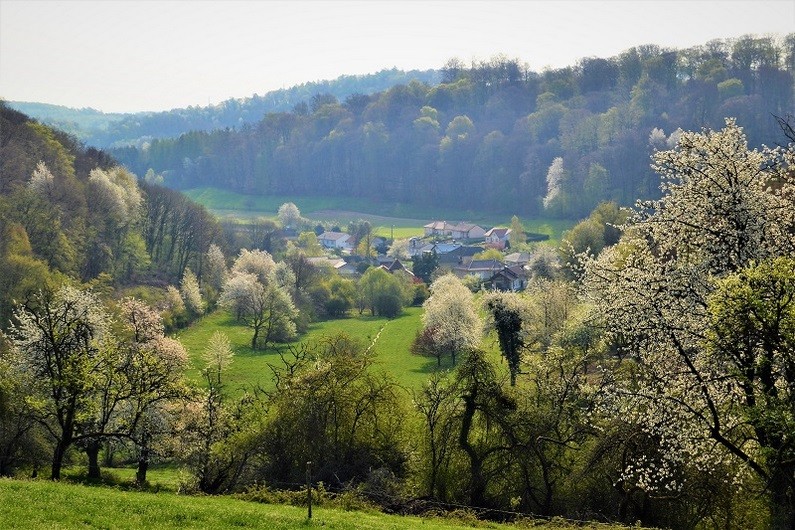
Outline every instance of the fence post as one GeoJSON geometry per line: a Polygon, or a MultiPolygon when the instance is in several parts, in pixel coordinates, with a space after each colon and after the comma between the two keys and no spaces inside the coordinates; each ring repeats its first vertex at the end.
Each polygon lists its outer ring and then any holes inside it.
{"type": "Polygon", "coordinates": [[[306,483],[307,491],[308,513],[308,519],[312,519],[312,497],[311,474],[311,461],[307,461],[306,466],[306,483]]]}

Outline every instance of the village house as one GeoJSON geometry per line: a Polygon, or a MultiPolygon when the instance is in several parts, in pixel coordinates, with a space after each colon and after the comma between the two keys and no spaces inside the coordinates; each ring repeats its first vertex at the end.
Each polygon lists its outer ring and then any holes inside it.
{"type": "Polygon", "coordinates": [[[503,291],[519,291],[526,288],[528,280],[528,275],[524,267],[517,265],[512,266],[505,266],[491,277],[489,281],[492,289],[503,291]]]}
{"type": "Polygon", "coordinates": [[[525,265],[530,262],[531,257],[529,253],[525,252],[515,252],[505,256],[504,262],[507,266],[520,265],[525,265]]]}
{"type": "Polygon", "coordinates": [[[395,259],[388,263],[382,263],[379,267],[385,270],[391,274],[404,276],[409,279],[413,283],[420,283],[423,281],[416,277],[411,270],[406,267],[400,260],[395,259]]]}
{"type": "Polygon", "coordinates": [[[482,281],[486,281],[493,277],[495,273],[501,270],[503,266],[497,259],[485,260],[477,260],[467,259],[452,268],[453,273],[457,276],[461,278],[471,275],[477,276],[482,281]]]}
{"type": "Polygon", "coordinates": [[[310,264],[316,267],[326,267],[331,269],[343,276],[353,276],[357,274],[356,267],[340,258],[316,257],[311,257],[307,259],[310,264]]]}
{"type": "Polygon", "coordinates": [[[457,240],[469,240],[484,239],[486,230],[477,225],[463,222],[456,224],[449,223],[445,221],[434,221],[424,225],[424,232],[426,237],[430,236],[441,237],[448,237],[457,240]]]}
{"type": "Polygon", "coordinates": [[[352,241],[352,237],[348,234],[340,232],[323,232],[318,238],[319,243],[325,248],[329,249],[352,250],[353,246],[352,241]]]}
{"type": "Polygon", "coordinates": [[[509,236],[511,232],[511,228],[495,227],[488,230],[485,234],[485,246],[489,248],[494,248],[499,250],[503,250],[509,246],[509,236]]]}

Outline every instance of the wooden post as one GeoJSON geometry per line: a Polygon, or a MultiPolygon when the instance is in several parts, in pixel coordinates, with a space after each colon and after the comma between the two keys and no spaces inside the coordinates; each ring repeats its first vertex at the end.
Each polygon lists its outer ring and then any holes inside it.
{"type": "Polygon", "coordinates": [[[307,491],[308,513],[308,519],[312,519],[312,497],[311,474],[311,461],[307,461],[306,466],[306,481],[307,491]]]}

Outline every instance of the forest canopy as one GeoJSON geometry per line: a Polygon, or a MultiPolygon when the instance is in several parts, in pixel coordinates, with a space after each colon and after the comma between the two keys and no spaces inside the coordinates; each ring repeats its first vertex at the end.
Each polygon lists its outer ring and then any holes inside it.
{"type": "Polygon", "coordinates": [[[500,56],[467,64],[453,59],[442,67],[440,84],[412,81],[372,94],[355,93],[341,99],[329,93],[318,93],[289,110],[266,114],[260,121],[235,128],[186,132],[177,138],[156,139],[141,146],[115,149],[113,154],[133,171],[143,175],[149,168],[163,175],[166,186],[181,189],[209,186],[250,194],[349,196],[377,201],[476,209],[481,211],[579,219],[585,217],[599,202],[610,200],[627,205],[639,198],[655,198],[660,194],[649,160],[654,151],[672,148],[680,131],[721,127],[725,117],[734,117],[753,145],[775,145],[779,138],[774,116],[786,115],[793,107],[793,74],[795,70],[795,33],[782,38],[749,36],[728,40],[717,40],[679,51],[646,44],[609,58],[586,57],[571,67],[534,72],[518,60],[500,56]]]}

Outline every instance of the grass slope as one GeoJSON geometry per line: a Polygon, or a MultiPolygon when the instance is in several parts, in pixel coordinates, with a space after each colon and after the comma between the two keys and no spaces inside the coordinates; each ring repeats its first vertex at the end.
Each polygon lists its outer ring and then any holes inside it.
{"type": "MultiPolygon", "coordinates": [[[[436,360],[410,354],[409,347],[417,331],[421,326],[422,307],[406,308],[400,317],[391,320],[384,318],[365,315],[314,323],[306,334],[300,337],[299,342],[316,342],[339,333],[344,333],[359,340],[366,346],[372,345],[371,351],[375,354],[376,366],[395,377],[400,384],[409,388],[418,388],[436,368],[436,360]]],[[[206,316],[177,335],[189,353],[191,361],[190,377],[197,380],[203,363],[202,353],[212,334],[218,329],[228,335],[236,356],[225,377],[229,387],[240,389],[257,385],[268,389],[272,386],[270,364],[279,366],[280,360],[276,348],[286,348],[283,344],[261,352],[250,349],[252,330],[237,323],[227,311],[220,310],[206,316]]],[[[449,361],[443,365],[449,367],[449,361]]]]}
{"type": "MultiPolygon", "coordinates": [[[[397,382],[408,389],[419,389],[432,373],[438,369],[436,359],[410,354],[410,345],[422,324],[422,307],[411,307],[405,309],[402,315],[394,319],[354,314],[347,318],[313,323],[307,333],[300,337],[298,342],[316,342],[339,333],[344,333],[368,345],[375,356],[375,367],[393,376],[397,382]]],[[[200,370],[203,365],[202,354],[212,334],[218,329],[229,336],[235,357],[225,376],[226,385],[239,392],[257,385],[267,389],[272,387],[271,372],[267,364],[280,365],[280,361],[276,348],[256,352],[250,348],[252,330],[237,323],[228,311],[219,310],[204,317],[188,328],[180,332],[177,337],[187,349],[192,364],[188,374],[194,380],[200,380],[200,370]]],[[[495,340],[485,339],[482,346],[498,359],[500,354],[495,340]]],[[[451,365],[449,358],[444,358],[440,369],[450,369],[451,365]]]]}
{"type": "MultiPolygon", "coordinates": [[[[227,497],[186,496],[167,493],[148,493],[62,483],[0,479],[0,525],[7,529],[71,529],[75,528],[134,529],[228,529],[268,529],[273,530],[303,528],[354,529],[360,530],[420,528],[430,530],[448,530],[477,527],[484,528],[516,528],[520,525],[505,525],[468,521],[388,515],[376,512],[346,511],[320,507],[313,509],[313,518],[308,521],[306,508],[289,506],[260,504],[227,497]]],[[[532,528],[554,528],[561,530],[576,527],[555,523],[532,528]]],[[[617,527],[599,525],[590,527],[606,530],[617,527]]]]}

